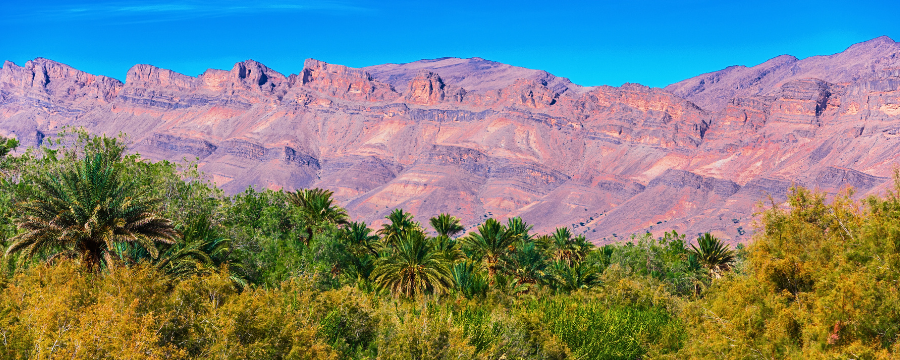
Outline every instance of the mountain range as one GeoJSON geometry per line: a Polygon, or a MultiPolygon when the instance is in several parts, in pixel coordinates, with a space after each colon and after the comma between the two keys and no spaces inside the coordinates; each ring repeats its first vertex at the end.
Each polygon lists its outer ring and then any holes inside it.
{"type": "Polygon", "coordinates": [[[693,234],[709,231],[732,242],[746,242],[753,230],[753,213],[760,202],[781,204],[793,183],[835,194],[850,185],[859,197],[888,190],[900,151],[900,44],[885,36],[853,45],[839,54],[799,59],[786,54],[752,67],[734,66],[657,89],[637,84],[585,87],[543,71],[522,68],[478,58],[447,58],[355,68],[307,59],[300,74],[284,75],[254,60],[241,61],[228,70],[209,69],[196,78],[146,64],[132,66],[123,81],[90,74],[41,57],[19,66],[7,60],[0,71],[0,135],[17,137],[24,146],[37,146],[65,126],[81,126],[94,133],[128,133],[131,149],[152,160],[196,160],[203,172],[229,195],[250,187],[289,190],[312,187],[331,189],[353,219],[376,225],[394,208],[409,210],[420,222],[444,211],[461,218],[468,229],[488,218],[520,216],[542,233],[563,225],[597,243],[619,241],[634,233],[672,231],[693,234]]]}

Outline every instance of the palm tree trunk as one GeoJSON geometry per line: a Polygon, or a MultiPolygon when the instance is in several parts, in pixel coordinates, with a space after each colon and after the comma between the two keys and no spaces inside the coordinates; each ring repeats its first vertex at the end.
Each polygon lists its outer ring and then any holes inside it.
{"type": "Polygon", "coordinates": [[[312,227],[307,226],[309,227],[306,228],[307,236],[305,239],[305,244],[307,247],[309,246],[313,236],[313,231],[312,227]]]}
{"type": "Polygon", "coordinates": [[[489,256],[487,260],[488,264],[488,271],[490,280],[489,285],[492,286],[495,284],[496,266],[496,260],[492,260],[489,256]]]}

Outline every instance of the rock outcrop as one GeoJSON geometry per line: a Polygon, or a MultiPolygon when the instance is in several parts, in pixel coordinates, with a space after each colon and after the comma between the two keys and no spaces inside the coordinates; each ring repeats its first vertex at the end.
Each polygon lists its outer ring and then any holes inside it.
{"type": "Polygon", "coordinates": [[[228,70],[209,69],[196,78],[148,65],[134,65],[124,81],[92,75],[46,59],[36,59],[19,66],[7,61],[0,70],[0,135],[17,137],[27,146],[37,145],[66,125],[82,126],[93,132],[129,134],[133,149],[149,159],[197,160],[202,170],[229,194],[251,187],[278,189],[321,187],[332,189],[353,218],[377,225],[394,208],[403,207],[422,221],[441,212],[455,214],[470,228],[489,217],[521,216],[542,233],[564,225],[596,242],[620,241],[633,233],[675,231],[691,234],[710,230],[731,241],[749,240],[754,205],[761,201],[781,203],[794,183],[836,193],[852,185],[858,197],[884,190],[900,156],[900,45],[885,37],[852,46],[840,54],[802,59],[783,55],[753,67],[731,67],[658,89],[630,83],[619,87],[582,87],[542,71],[525,69],[481,59],[439,59],[355,69],[308,59],[300,73],[285,76],[253,60],[241,61],[228,70]]]}

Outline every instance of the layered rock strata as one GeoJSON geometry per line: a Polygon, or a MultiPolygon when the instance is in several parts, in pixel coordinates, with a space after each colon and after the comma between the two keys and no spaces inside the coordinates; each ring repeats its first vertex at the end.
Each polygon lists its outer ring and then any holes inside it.
{"type": "Polygon", "coordinates": [[[541,233],[564,225],[598,243],[622,240],[635,233],[675,230],[691,234],[709,230],[731,241],[749,240],[754,208],[760,201],[781,203],[792,184],[805,185],[835,194],[852,185],[860,196],[886,190],[900,151],[900,45],[885,37],[852,46],[840,54],[802,59],[782,55],[756,67],[733,67],[680,82],[661,89],[637,85],[582,87],[542,71],[525,69],[480,59],[449,58],[355,69],[308,59],[300,73],[286,76],[252,60],[237,63],[229,70],[209,70],[195,77],[148,65],[134,65],[123,82],[82,72],[41,57],[20,66],[7,61],[0,70],[0,135],[15,136],[28,146],[38,145],[68,124],[107,134],[128,133],[132,149],[151,159],[194,160],[216,184],[232,194],[248,188],[330,188],[354,219],[377,224],[395,207],[411,211],[419,222],[444,211],[460,217],[469,229],[489,217],[521,216],[541,233]]]}

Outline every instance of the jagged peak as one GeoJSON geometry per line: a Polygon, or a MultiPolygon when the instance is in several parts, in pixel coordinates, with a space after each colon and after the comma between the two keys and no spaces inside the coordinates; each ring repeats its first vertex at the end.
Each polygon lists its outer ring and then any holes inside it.
{"type": "Polygon", "coordinates": [[[321,67],[329,65],[329,64],[323,61],[312,58],[306,58],[304,62],[304,68],[314,68],[321,67]]]}
{"type": "Polygon", "coordinates": [[[772,58],[754,67],[760,67],[779,66],[796,62],[800,60],[796,57],[792,55],[787,54],[783,54],[772,58]]]}
{"type": "Polygon", "coordinates": [[[41,57],[37,57],[26,62],[23,66],[19,66],[11,61],[5,60],[3,70],[23,71],[22,70],[41,74],[39,77],[45,78],[44,81],[48,81],[52,79],[74,78],[87,83],[92,83],[96,81],[101,82],[113,87],[123,85],[120,80],[110,77],[102,75],[95,75],[75,68],[69,65],[54,60],[41,57]]]}
{"type": "Polygon", "coordinates": [[[885,35],[861,42],[852,45],[847,49],[866,48],[872,48],[877,47],[881,45],[894,45],[897,43],[893,39],[885,35]]]}
{"type": "Polygon", "coordinates": [[[256,77],[253,73],[255,71],[263,73],[268,78],[274,77],[283,80],[287,78],[284,75],[270,68],[259,62],[252,59],[249,59],[244,61],[238,62],[232,67],[231,72],[241,78],[252,77],[256,77]]]}
{"type": "Polygon", "coordinates": [[[353,68],[343,65],[332,64],[311,58],[304,60],[303,78],[304,83],[308,82],[310,79],[311,72],[323,72],[333,74],[339,74],[345,76],[349,76],[362,78],[368,81],[373,80],[371,75],[363,69],[353,68]]]}
{"type": "Polygon", "coordinates": [[[622,90],[641,91],[648,91],[652,90],[652,88],[648,86],[642,84],[636,83],[625,83],[620,87],[622,90]]]}
{"type": "Polygon", "coordinates": [[[419,69],[416,73],[414,77],[414,79],[427,79],[432,78],[441,79],[440,75],[430,70],[426,69],[419,69]]]}
{"type": "Polygon", "coordinates": [[[125,83],[131,85],[140,82],[148,82],[156,84],[170,84],[174,81],[178,86],[185,87],[192,87],[197,78],[171,70],[162,68],[149,64],[136,64],[129,69],[126,75],[126,79],[125,83]]]}

